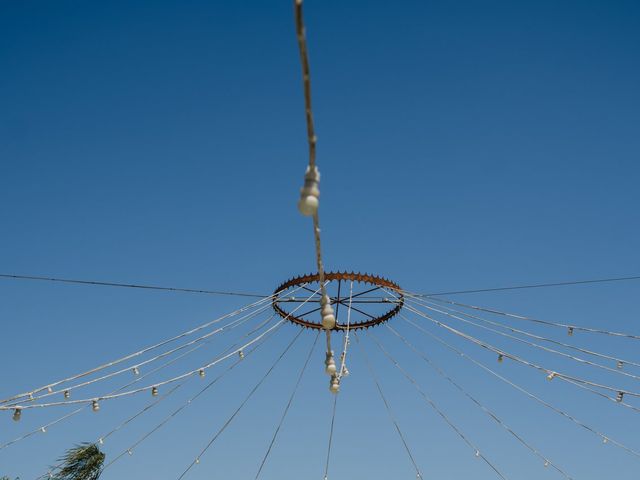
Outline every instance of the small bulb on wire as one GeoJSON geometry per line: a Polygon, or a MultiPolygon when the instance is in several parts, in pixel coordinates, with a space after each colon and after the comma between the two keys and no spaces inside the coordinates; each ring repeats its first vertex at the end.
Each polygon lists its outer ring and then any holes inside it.
{"type": "Polygon", "coordinates": [[[200,368],[198,374],[199,372],[199,376],[203,378],[204,376],[205,378],[206,372],[204,368],[200,368]]]}
{"type": "Polygon", "coordinates": [[[498,363],[502,363],[504,359],[504,358],[503,354],[499,354],[497,359],[498,363]]]}
{"type": "Polygon", "coordinates": [[[332,351],[328,351],[330,352],[326,352],[325,365],[325,373],[333,377],[336,373],[337,370],[334,358],[334,352],[332,351]]]}
{"type": "Polygon", "coordinates": [[[100,406],[98,400],[93,400],[92,403],[92,409],[94,412],[98,412],[100,410],[100,406]]]}
{"type": "Polygon", "coordinates": [[[200,463],[200,459],[199,457],[195,459],[195,463],[198,464],[200,463]]]}
{"type": "Polygon", "coordinates": [[[238,355],[241,360],[244,359],[245,355],[243,351],[244,350],[240,350],[239,352],[238,350],[238,355]]]}
{"type": "Polygon", "coordinates": [[[104,441],[102,437],[100,439],[99,437],[98,443],[101,445],[105,444],[104,443],[104,441]]]}
{"type": "Polygon", "coordinates": [[[616,400],[619,404],[620,403],[623,401],[624,392],[620,391],[617,393],[616,400]]]}
{"type": "Polygon", "coordinates": [[[133,453],[134,452],[130,449],[127,450],[128,455],[130,455],[130,457],[133,453]]]}
{"type": "Polygon", "coordinates": [[[70,395],[70,394],[69,390],[65,390],[63,394],[64,399],[69,399],[70,395]]]}
{"type": "Polygon", "coordinates": [[[605,437],[603,439],[603,444],[607,444],[608,443],[608,439],[609,438],[605,437]]]}
{"type": "Polygon", "coordinates": [[[52,387],[50,386],[48,386],[47,389],[48,393],[52,393],[53,391],[52,387]]]}
{"type": "Polygon", "coordinates": [[[42,433],[46,433],[46,427],[44,426],[42,426],[41,429],[40,429],[42,433]]]}
{"type": "Polygon", "coordinates": [[[551,372],[547,375],[547,379],[550,381],[554,379],[557,375],[557,373],[555,372],[551,372]]]}
{"type": "Polygon", "coordinates": [[[14,421],[18,422],[21,418],[21,410],[20,408],[16,408],[14,411],[13,417],[12,417],[14,421]]]}
{"type": "Polygon", "coordinates": [[[315,167],[308,166],[305,173],[304,185],[300,191],[300,198],[298,204],[299,211],[305,216],[311,216],[317,213],[319,202],[319,187],[320,175],[318,169],[315,167]]]}
{"type": "Polygon", "coordinates": [[[331,393],[336,394],[339,392],[340,388],[340,381],[338,377],[334,375],[331,379],[330,382],[330,389],[331,393]]]}
{"type": "Polygon", "coordinates": [[[158,396],[158,388],[155,386],[153,386],[151,390],[151,395],[154,396],[158,396]]]}
{"type": "Polygon", "coordinates": [[[480,452],[481,451],[477,450],[475,452],[475,457],[478,457],[476,458],[480,457],[480,452]]]}
{"type": "Polygon", "coordinates": [[[574,331],[574,327],[568,327],[567,332],[568,335],[571,336],[573,335],[574,331]]]}
{"type": "Polygon", "coordinates": [[[544,465],[544,467],[548,467],[549,465],[549,461],[547,460],[545,460],[544,465]]]}
{"type": "Polygon", "coordinates": [[[139,373],[139,370],[137,366],[135,367],[133,367],[132,371],[135,376],[139,375],[140,371],[139,373]]]}
{"type": "Polygon", "coordinates": [[[622,361],[618,361],[617,364],[617,368],[619,369],[623,369],[624,363],[622,361]]]}

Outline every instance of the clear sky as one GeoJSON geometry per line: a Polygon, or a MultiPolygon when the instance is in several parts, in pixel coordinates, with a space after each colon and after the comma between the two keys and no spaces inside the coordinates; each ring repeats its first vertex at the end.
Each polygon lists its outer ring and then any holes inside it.
{"type": "MultiPolygon", "coordinates": [[[[389,277],[419,293],[640,273],[640,231],[640,4],[630,1],[440,2],[306,1],[321,186],[321,219],[326,268],[371,271],[389,277]]],[[[286,278],[314,270],[311,224],[295,208],[307,158],[299,62],[291,1],[4,2],[0,6],[0,272],[268,293],[286,278]]],[[[243,304],[243,299],[0,280],[0,396],[4,397],[99,364],[214,318],[243,304]]],[[[472,392],[579,480],[638,479],[640,460],[609,445],[498,382],[398,321],[397,325],[472,392]]],[[[288,325],[279,337],[163,431],[104,474],[105,480],[127,477],[175,479],[297,330],[288,325]]],[[[330,480],[416,478],[357,350],[340,398],[330,480]]],[[[640,283],[627,283],[457,296],[461,300],[558,321],[638,333],[640,283]]],[[[190,478],[253,478],[313,337],[306,331],[283,364],[190,478]]],[[[426,478],[496,479],[365,338],[368,351],[426,478]]],[[[284,480],[322,478],[331,399],[317,350],[262,478],[284,480]]],[[[376,332],[455,421],[514,480],[563,478],[530,454],[382,329],[376,332]]],[[[0,452],[0,473],[31,480],[74,442],[89,441],[147,403],[148,398],[105,405],[98,416],[88,412],[0,452]]],[[[549,400],[639,450],[638,414],[508,363],[498,367],[549,400]]],[[[572,342],[639,361],[637,342],[580,336],[572,342]]],[[[159,421],[172,406],[165,406],[104,444],[108,457],[159,421]]],[[[8,441],[60,412],[41,412],[14,424],[7,413],[0,417],[0,442],[8,441]]],[[[494,355],[460,341],[464,350],[497,367],[494,355]]],[[[519,352],[543,362],[550,357],[518,347],[519,352]]],[[[171,402],[174,407],[196,390],[195,386],[171,402]]]]}

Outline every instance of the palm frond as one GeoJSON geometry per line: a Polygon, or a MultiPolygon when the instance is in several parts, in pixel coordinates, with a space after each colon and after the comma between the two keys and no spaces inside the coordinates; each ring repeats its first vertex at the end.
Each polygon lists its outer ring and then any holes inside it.
{"type": "Polygon", "coordinates": [[[63,466],[55,476],[55,480],[98,480],[102,472],[105,454],[101,452],[98,446],[92,443],[83,443],[68,450],[64,456],[59,460],[63,462],[63,466]]]}

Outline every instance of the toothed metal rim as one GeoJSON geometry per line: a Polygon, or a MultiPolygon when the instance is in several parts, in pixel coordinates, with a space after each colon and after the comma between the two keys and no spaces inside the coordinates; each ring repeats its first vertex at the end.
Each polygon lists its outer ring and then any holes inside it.
{"type": "MultiPolygon", "coordinates": [[[[369,328],[385,323],[399,313],[403,306],[404,302],[404,298],[400,286],[394,282],[375,275],[351,272],[325,272],[325,280],[330,281],[347,280],[376,286],[389,289],[395,291],[396,297],[393,302],[395,307],[384,314],[368,320],[350,323],[349,329],[353,330],[369,328]]],[[[317,329],[323,329],[320,321],[316,322],[310,321],[292,314],[279,307],[280,295],[283,291],[310,283],[319,281],[319,275],[315,273],[295,277],[278,286],[274,292],[274,297],[272,303],[273,308],[278,315],[291,322],[306,328],[317,329]]],[[[342,324],[336,323],[334,330],[342,330],[346,329],[346,324],[342,324]]]]}

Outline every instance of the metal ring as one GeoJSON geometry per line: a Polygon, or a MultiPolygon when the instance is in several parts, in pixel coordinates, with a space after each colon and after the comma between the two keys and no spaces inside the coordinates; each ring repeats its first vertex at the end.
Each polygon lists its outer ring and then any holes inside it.
{"type": "MultiPolygon", "coordinates": [[[[404,304],[404,296],[399,285],[387,279],[373,275],[350,272],[325,272],[325,281],[351,281],[364,284],[369,284],[375,287],[393,290],[397,296],[392,300],[384,299],[379,302],[368,302],[372,303],[393,303],[395,307],[381,315],[372,315],[364,312],[370,319],[350,323],[349,329],[354,330],[368,328],[383,324],[399,313],[404,304]]],[[[315,273],[292,278],[276,288],[272,305],[276,313],[286,320],[306,328],[323,329],[319,318],[317,322],[303,318],[304,314],[297,316],[290,312],[285,311],[280,305],[285,302],[298,300],[288,300],[280,295],[285,291],[295,287],[300,287],[306,284],[319,281],[319,274],[315,273]]],[[[345,302],[350,298],[348,297],[330,299],[332,304],[341,304],[346,306],[345,302]]],[[[346,324],[336,322],[335,330],[346,330],[346,324]]],[[[309,303],[315,303],[315,300],[309,300],[309,303]]],[[[318,295],[318,303],[320,298],[318,295]]]]}

